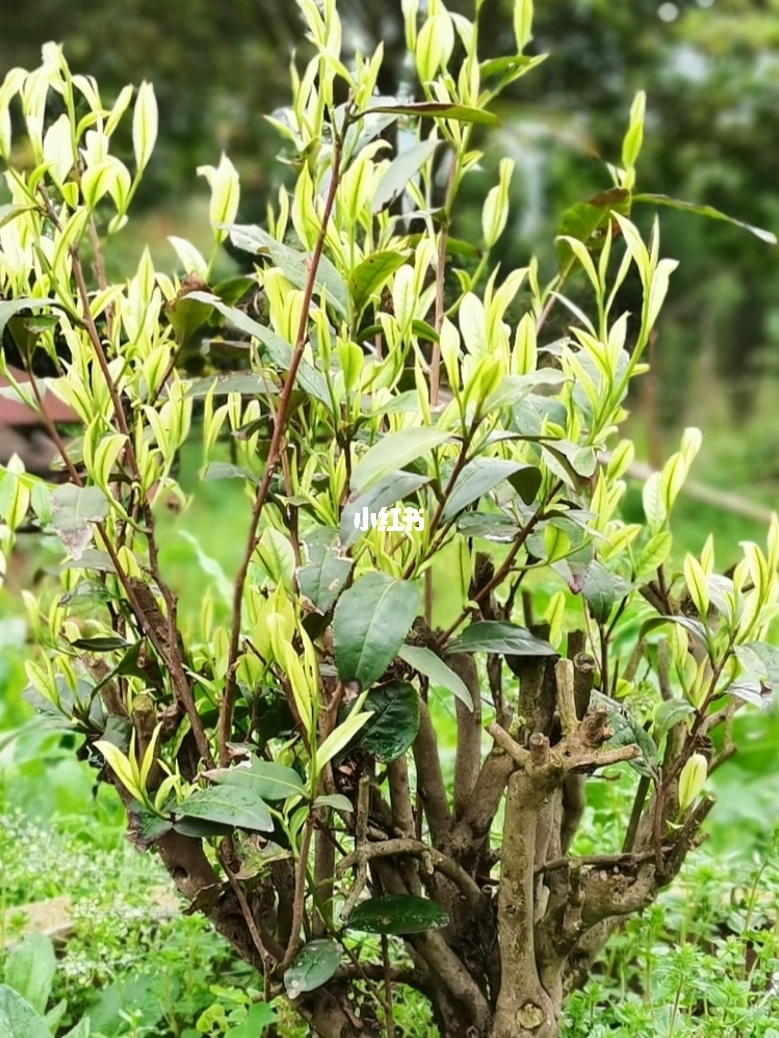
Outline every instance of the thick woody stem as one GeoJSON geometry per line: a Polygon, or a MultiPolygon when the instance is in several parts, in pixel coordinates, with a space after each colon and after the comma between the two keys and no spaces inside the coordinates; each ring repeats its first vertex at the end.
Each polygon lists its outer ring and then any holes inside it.
{"type": "Polygon", "coordinates": [[[414,759],[416,764],[418,789],[430,830],[431,840],[435,846],[441,846],[450,824],[450,815],[446,791],[442,773],[436,735],[425,702],[420,702],[420,723],[418,733],[413,746],[414,759]]]}
{"type": "Polygon", "coordinates": [[[571,734],[578,726],[574,687],[574,663],[570,660],[562,658],[555,664],[555,677],[557,692],[557,706],[564,737],[571,734]]]}
{"type": "Polygon", "coordinates": [[[543,784],[521,772],[515,772],[508,781],[501,858],[501,881],[498,902],[498,935],[501,957],[502,980],[497,1002],[491,1038],[552,1038],[556,1031],[555,1008],[541,983],[536,958],[534,916],[534,876],[538,812],[545,793],[543,784]]]}
{"type": "Polygon", "coordinates": [[[479,773],[481,753],[481,696],[476,664],[472,654],[453,654],[446,657],[447,664],[461,679],[468,690],[472,705],[471,710],[458,699],[456,704],[457,726],[457,742],[454,784],[454,819],[461,818],[470,802],[479,773]]]}
{"type": "MultiPolygon", "coordinates": [[[[413,837],[415,830],[415,823],[411,799],[408,766],[406,757],[404,756],[389,764],[387,770],[393,826],[395,831],[405,837],[413,837]]],[[[410,892],[416,895],[421,894],[421,887],[415,861],[408,861],[402,864],[403,879],[410,892]]]]}
{"type": "Polygon", "coordinates": [[[485,902],[483,893],[476,883],[460,865],[451,858],[420,841],[408,838],[398,838],[379,842],[362,844],[338,863],[337,875],[342,876],[351,868],[356,865],[358,869],[369,862],[392,857],[411,857],[420,860],[429,875],[435,870],[448,878],[455,884],[474,910],[483,910],[485,902]]]}

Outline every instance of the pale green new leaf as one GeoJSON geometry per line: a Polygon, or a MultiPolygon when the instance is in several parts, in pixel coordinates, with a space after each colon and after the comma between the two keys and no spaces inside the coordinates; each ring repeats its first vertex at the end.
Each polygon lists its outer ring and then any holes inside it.
{"type": "Polygon", "coordinates": [[[364,492],[368,487],[426,454],[442,444],[452,439],[452,434],[448,431],[427,427],[403,429],[383,436],[359,461],[352,474],[351,491],[364,492]]]}
{"type": "Polygon", "coordinates": [[[437,140],[426,140],[397,155],[388,166],[376,190],[372,204],[372,212],[377,213],[390,204],[412,178],[417,175],[424,164],[431,156],[441,142],[437,140]]]}
{"type": "Polygon", "coordinates": [[[534,8],[533,0],[514,0],[514,5],[513,22],[515,39],[518,53],[521,53],[532,37],[532,27],[534,8]]]}
{"type": "Polygon", "coordinates": [[[138,172],[142,171],[148,163],[155,145],[158,131],[158,110],[153,85],[144,81],[139,88],[133,115],[133,146],[138,172]]]}
{"type": "Polygon", "coordinates": [[[143,792],[136,778],[135,770],[129,758],[114,744],[105,740],[100,740],[94,743],[94,747],[105,759],[113,771],[128,791],[132,793],[135,798],[140,801],[144,800],[143,792]]]}
{"type": "Polygon", "coordinates": [[[340,725],[335,728],[319,747],[316,754],[316,769],[318,775],[328,762],[350,743],[352,739],[372,716],[372,712],[365,711],[356,714],[352,714],[340,725]]]}
{"type": "Polygon", "coordinates": [[[473,703],[467,687],[460,677],[435,653],[429,648],[404,644],[397,655],[421,674],[429,679],[433,685],[442,687],[453,693],[469,710],[473,710],[473,703]]]}

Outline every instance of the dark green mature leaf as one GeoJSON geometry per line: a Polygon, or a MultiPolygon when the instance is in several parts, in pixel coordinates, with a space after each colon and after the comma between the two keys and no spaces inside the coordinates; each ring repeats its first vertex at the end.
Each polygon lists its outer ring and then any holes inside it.
{"type": "Polygon", "coordinates": [[[127,650],[117,665],[95,684],[92,690],[93,695],[117,675],[139,677],[148,680],[148,673],[139,667],[140,652],[144,641],[140,639],[136,643],[127,646],[127,650]]]}
{"type": "Polygon", "coordinates": [[[380,572],[369,572],[361,577],[340,597],[334,613],[333,632],[336,663],[341,680],[357,680],[364,689],[379,679],[398,652],[412,623],[417,615],[420,603],[420,590],[416,585],[400,580],[395,580],[380,572]]]}
{"type": "Polygon", "coordinates": [[[632,590],[633,586],[615,574],[611,573],[596,561],[589,565],[586,578],[581,592],[587,602],[593,619],[598,623],[606,623],[615,603],[623,598],[632,590]]]}
{"type": "Polygon", "coordinates": [[[250,764],[217,769],[205,773],[206,777],[218,784],[236,786],[249,791],[257,800],[266,801],[286,800],[290,797],[304,795],[305,787],[303,780],[294,769],[274,762],[264,761],[253,755],[250,764]]]}
{"type": "Polygon", "coordinates": [[[238,302],[250,291],[257,287],[256,277],[245,274],[231,277],[213,286],[213,292],[227,304],[232,305],[238,302]]]}
{"type": "MultiPolygon", "coordinates": [[[[275,266],[280,268],[289,282],[297,289],[304,289],[307,282],[311,255],[294,249],[278,241],[260,227],[248,225],[230,225],[223,228],[229,232],[232,243],[240,250],[255,254],[267,255],[275,266]]],[[[326,255],[321,255],[318,263],[315,285],[315,294],[319,295],[324,287],[326,291],[328,303],[345,316],[348,308],[348,294],[346,286],[338,271],[326,255]]]]}
{"type": "Polygon", "coordinates": [[[515,475],[523,468],[532,468],[521,463],[495,458],[476,457],[464,467],[458,478],[442,512],[442,518],[446,520],[453,517],[484,495],[494,489],[497,485],[515,475]]]}
{"type": "Polygon", "coordinates": [[[309,564],[297,571],[297,580],[302,594],[323,614],[333,606],[348,578],[353,564],[352,560],[340,557],[338,553],[338,531],[328,527],[321,527],[313,530],[303,538],[308,550],[309,564]]]}
{"type": "Polygon", "coordinates": [[[415,176],[441,143],[439,140],[426,140],[397,155],[390,163],[378,186],[372,202],[372,212],[377,213],[391,203],[397,194],[401,192],[409,181],[415,176]]]}
{"type": "Polygon", "coordinates": [[[633,737],[633,741],[639,748],[642,756],[628,762],[632,768],[640,774],[650,777],[656,781],[658,777],[659,757],[657,746],[652,738],[634,718],[630,717],[629,720],[633,737]]]}
{"type": "Polygon", "coordinates": [[[690,212],[710,218],[730,223],[748,231],[770,245],[777,245],[777,236],[771,232],[748,224],[732,217],[708,205],[700,205],[671,198],[665,194],[643,193],[633,196],[633,202],[669,207],[690,212]]]}
{"type": "Polygon", "coordinates": [[[204,481],[215,481],[236,478],[247,480],[255,484],[258,484],[258,479],[253,475],[240,467],[224,462],[211,462],[204,476],[204,481]]]}
{"type": "Polygon", "coordinates": [[[566,408],[560,400],[553,397],[547,397],[531,393],[518,404],[512,408],[513,428],[522,436],[540,436],[545,422],[552,422],[564,429],[566,424],[567,416],[566,408]]]}
{"type": "Polygon", "coordinates": [[[103,733],[102,740],[116,746],[127,756],[133,730],[132,723],[127,719],[114,715],[109,715],[106,721],[105,728],[103,733]]]}
{"type": "Polygon", "coordinates": [[[467,538],[476,537],[499,543],[511,543],[519,533],[519,527],[508,517],[501,513],[485,513],[476,512],[463,515],[458,518],[456,525],[459,532],[467,538]]]}
{"type": "Polygon", "coordinates": [[[613,733],[607,744],[612,748],[619,748],[627,746],[637,746],[642,755],[627,762],[640,774],[657,780],[658,774],[659,757],[656,744],[635,718],[631,715],[612,698],[594,690],[590,698],[591,707],[605,707],[607,712],[607,722],[613,733]]]}
{"type": "Polygon", "coordinates": [[[330,980],[340,966],[342,955],[341,949],[333,940],[319,939],[310,942],[304,946],[292,964],[284,974],[283,980],[289,998],[294,999],[303,993],[315,990],[330,980]]]}
{"type": "Polygon", "coordinates": [[[670,699],[660,703],[655,713],[653,727],[653,733],[656,743],[667,732],[687,716],[695,712],[694,708],[684,700],[678,699],[670,699]]]}
{"type": "Polygon", "coordinates": [[[518,69],[522,69],[535,63],[536,59],[520,54],[486,60],[480,63],[481,78],[485,79],[497,76],[501,76],[508,72],[512,72],[518,69]]]}
{"type": "Polygon", "coordinates": [[[540,446],[544,454],[544,459],[547,465],[565,484],[578,491],[584,490],[595,471],[597,464],[597,458],[593,449],[588,447],[580,447],[567,441],[559,440],[552,441],[542,440],[540,446]]]}
{"type": "Polygon", "coordinates": [[[405,466],[453,438],[452,433],[448,431],[429,427],[404,428],[403,429],[383,436],[360,460],[353,470],[350,489],[359,492],[365,491],[369,486],[390,475],[398,472],[405,466]]]}
{"type": "Polygon", "coordinates": [[[196,839],[208,839],[218,837],[228,836],[234,831],[234,827],[226,824],[198,818],[180,817],[173,824],[174,831],[185,836],[196,839]]]}
{"type": "Polygon", "coordinates": [[[0,1035],[4,1038],[51,1038],[50,1032],[44,1021],[26,1001],[23,997],[12,988],[4,984],[0,984],[0,1035]]]}
{"type": "Polygon", "coordinates": [[[94,523],[102,521],[108,515],[109,503],[102,491],[97,486],[81,487],[68,483],[58,487],[52,494],[52,525],[60,539],[75,560],[79,559],[92,538],[94,523]]]}
{"type": "Polygon", "coordinates": [[[459,122],[485,125],[494,127],[500,125],[496,116],[482,109],[463,105],[438,102],[413,102],[402,104],[383,105],[369,109],[365,114],[381,113],[424,117],[452,119],[459,122]]]}
{"type": "MultiPolygon", "coordinates": [[[[56,968],[56,959],[51,939],[40,933],[34,932],[27,935],[22,942],[9,951],[5,962],[4,977],[5,982],[18,993],[36,1013],[44,1013],[49,997],[56,968]]],[[[0,1035],[5,1034],[0,1027],[0,1035]]]]}
{"type": "Polygon", "coordinates": [[[371,690],[365,700],[364,710],[372,711],[373,715],[356,736],[356,744],[383,762],[389,763],[399,758],[409,749],[417,735],[420,719],[419,692],[408,682],[392,682],[386,685],[371,690]]]}
{"type": "Polygon", "coordinates": [[[109,555],[105,552],[94,549],[87,548],[80,555],[78,559],[74,559],[68,560],[60,565],[59,570],[72,569],[86,569],[110,573],[115,572],[114,565],[109,555]]]}
{"type": "Polygon", "coordinates": [[[132,801],[128,807],[129,837],[138,850],[146,850],[158,839],[172,828],[171,821],[156,814],[137,801],[132,801]]]}
{"type": "Polygon", "coordinates": [[[189,294],[184,294],[170,301],[165,308],[165,313],[176,335],[177,342],[182,346],[186,345],[195,333],[207,320],[212,310],[209,305],[192,299],[189,294]]]}
{"type": "Polygon", "coordinates": [[[515,473],[509,477],[508,481],[525,504],[534,504],[543,480],[541,469],[531,465],[524,465],[515,473]]]}
{"type": "MultiPolygon", "coordinates": [[[[368,303],[372,295],[380,290],[395,271],[407,261],[404,253],[393,251],[386,251],[373,253],[360,262],[354,270],[351,279],[352,296],[356,312],[360,314],[368,303]]],[[[379,325],[377,331],[382,331],[379,325]]]]}
{"type": "MultiPolygon", "coordinates": [[[[231,325],[240,331],[257,339],[263,345],[272,362],[284,371],[289,371],[293,353],[292,346],[269,328],[252,319],[243,311],[237,308],[228,306],[217,297],[205,292],[192,292],[189,297],[209,304],[226,318],[231,325]]],[[[299,365],[296,376],[296,381],[300,388],[319,401],[329,405],[331,401],[324,376],[304,359],[299,365]]]]}
{"type": "Polygon", "coordinates": [[[438,655],[428,648],[404,644],[398,652],[398,656],[420,673],[429,679],[434,686],[442,687],[450,691],[467,706],[469,710],[474,709],[470,693],[462,680],[438,655]]]}
{"type": "Polygon", "coordinates": [[[700,621],[693,618],[682,615],[669,615],[653,617],[646,621],[641,627],[639,637],[643,639],[646,635],[668,623],[675,623],[684,628],[696,637],[705,645],[707,645],[707,632],[705,627],[700,621]]]}
{"type": "Polygon", "coordinates": [[[70,643],[72,647],[93,653],[105,653],[130,648],[132,644],[117,636],[109,637],[79,638],[70,643]]]}
{"type": "Polygon", "coordinates": [[[268,379],[254,372],[246,371],[207,377],[194,381],[185,395],[194,398],[205,398],[214,389],[215,396],[224,396],[234,393],[261,398],[278,394],[278,388],[268,379]]]}
{"type": "Polygon", "coordinates": [[[228,1030],[224,1038],[259,1038],[265,1028],[271,1026],[277,1022],[277,1016],[271,1006],[264,1002],[256,1002],[249,1008],[246,1020],[241,1024],[228,1030]]]}
{"type": "Polygon", "coordinates": [[[274,825],[267,807],[253,792],[236,785],[219,785],[197,791],[176,807],[175,812],[177,818],[187,818],[213,822],[223,825],[259,831],[273,831],[274,825]]]}
{"type": "Polygon", "coordinates": [[[486,415],[495,410],[505,407],[516,407],[539,386],[556,387],[571,379],[563,371],[553,368],[543,368],[534,372],[524,375],[509,375],[502,379],[499,386],[487,399],[481,409],[481,414],[486,415]]]}
{"type": "Polygon", "coordinates": [[[779,687],[779,647],[761,642],[752,641],[736,647],[736,654],[744,666],[765,678],[768,684],[774,687],[779,687]]]}
{"type": "Polygon", "coordinates": [[[382,506],[391,507],[430,481],[431,477],[401,470],[389,474],[361,493],[351,495],[343,509],[339,531],[339,537],[343,547],[349,547],[358,539],[360,533],[355,524],[355,519],[362,516],[364,508],[369,516],[373,512],[377,513],[382,506]]]}
{"type": "Polygon", "coordinates": [[[85,609],[93,610],[119,597],[114,593],[103,583],[96,579],[80,578],[70,591],[61,596],[60,601],[61,606],[70,605],[75,612],[85,609]]]}
{"type": "Polygon", "coordinates": [[[358,904],[345,925],[345,929],[373,933],[393,935],[406,935],[442,928],[448,925],[449,918],[446,912],[435,902],[419,897],[403,895],[387,895],[382,897],[369,899],[358,904]]]}
{"type": "Polygon", "coordinates": [[[506,621],[479,621],[470,625],[461,636],[450,642],[447,648],[447,652],[475,653],[480,652],[533,657],[558,655],[557,651],[547,642],[537,637],[525,628],[506,621]]]}
{"type": "MultiPolygon", "coordinates": [[[[557,235],[573,238],[584,243],[588,249],[595,250],[603,247],[612,211],[628,217],[631,206],[631,195],[628,190],[621,188],[612,188],[596,195],[587,201],[576,204],[564,212],[557,229],[557,235]]],[[[557,245],[558,258],[562,268],[576,261],[573,251],[567,242],[559,241],[557,245]]]]}
{"type": "Polygon", "coordinates": [[[20,298],[0,301],[0,337],[1,337],[9,320],[16,315],[25,310],[35,310],[45,306],[61,306],[55,299],[45,298],[32,298],[22,297],[20,298]]]}
{"type": "Polygon", "coordinates": [[[0,228],[13,221],[17,217],[25,212],[33,210],[36,207],[32,205],[10,204],[0,205],[0,228]]]}
{"type": "Polygon", "coordinates": [[[727,687],[727,693],[736,696],[751,705],[766,709],[774,703],[770,687],[764,685],[758,680],[751,681],[742,679],[738,679],[727,687]]]}

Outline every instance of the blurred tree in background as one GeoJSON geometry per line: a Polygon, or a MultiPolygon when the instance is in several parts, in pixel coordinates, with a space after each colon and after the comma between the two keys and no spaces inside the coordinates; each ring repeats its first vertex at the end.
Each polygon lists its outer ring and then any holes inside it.
{"type": "MultiPolygon", "coordinates": [[[[536,75],[510,88],[499,111],[502,126],[486,149],[495,164],[506,153],[516,160],[514,209],[520,214],[513,234],[504,237],[505,262],[516,267],[534,251],[553,266],[552,238],[556,213],[610,185],[603,163],[619,159],[617,133],[626,116],[624,99],[643,87],[648,93],[648,131],[639,188],[713,206],[759,227],[779,226],[779,151],[770,145],[779,135],[779,0],[548,0],[536,7],[534,50],[551,55],[536,75]]],[[[160,103],[160,145],[139,202],[151,208],[205,193],[194,174],[197,166],[215,161],[222,149],[236,162],[242,174],[242,219],[261,219],[267,197],[284,168],[276,162],[280,138],[263,115],[286,100],[288,61],[301,29],[297,6],[285,0],[235,0],[227,6],[200,0],[130,0],[119,10],[98,0],[40,0],[34,5],[12,5],[4,12],[0,70],[36,63],[43,42],[63,39],[73,69],[92,73],[110,94],[129,81],[152,80],[160,103]]],[[[777,253],[727,225],[664,212],[664,239],[672,255],[685,258],[673,286],[655,358],[660,385],[655,418],[663,425],[701,419],[694,406],[702,395],[710,409],[712,384],[719,385],[741,430],[754,409],[767,406],[772,418],[779,377],[779,304],[776,299],[777,253]]],[[[338,0],[349,46],[367,53],[382,39],[388,60],[379,87],[386,94],[414,93],[415,85],[404,63],[402,0],[338,0]]],[[[494,18],[495,34],[484,42],[495,56],[511,51],[509,0],[486,0],[482,20],[494,18]]],[[[772,436],[750,454],[748,477],[777,477],[772,436]]],[[[480,185],[473,181],[474,207],[459,212],[461,238],[478,225],[480,185]]],[[[455,0],[450,9],[470,12],[471,0],[455,0]]]]}

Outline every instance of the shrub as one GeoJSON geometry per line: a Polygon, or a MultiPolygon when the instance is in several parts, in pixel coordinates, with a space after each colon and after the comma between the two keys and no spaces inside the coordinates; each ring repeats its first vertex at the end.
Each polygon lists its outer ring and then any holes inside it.
{"type": "Polygon", "coordinates": [[[41,348],[59,365],[60,376],[13,385],[39,411],[50,391],[76,411],[84,431],[69,443],[48,423],[70,481],[52,490],[11,462],[1,484],[4,553],[25,521],[56,532],[66,552],[57,579],[23,595],[38,656],[27,666],[30,700],[82,736],[81,749],[123,801],[135,846],[155,850],[177,887],[261,976],[266,1001],[282,992],[322,1038],[393,1033],[393,1008],[404,985],[420,991],[442,1036],[555,1036],[566,994],[586,979],[594,959],[624,917],[644,909],[677,874],[712,805],[706,778],[732,751],[729,722],[743,702],[764,703],[778,660],[763,638],[776,611],[779,522],[771,523],[766,553],[750,542],[729,577],[716,575],[713,543],[674,571],[669,516],[701,441],[695,429],[643,492],[644,522],[626,523],[618,514],[633,445],[618,437],[631,380],[647,370],[643,358],[676,263],[661,256],[657,222],[646,244],[630,217],[633,202],[664,200],[634,193],[645,101],[637,96],[612,187],[564,214],[558,246],[561,271],[545,286],[536,263],[523,270],[490,269],[490,250],[508,225],[509,160],[484,200],[479,245],[454,238],[458,190],[483,157],[476,145],[495,98],[542,59],[525,57],[532,3],[514,4],[516,55],[479,63],[476,24],[431,2],[421,25],[414,0],[405,5],[407,39],[423,95],[417,102],[374,96],[382,50],[348,68],[340,60],[340,25],[334,2],[299,1],[318,55],[293,81],[293,107],[275,120],[298,176],[294,192],[281,191],[266,228],[235,225],[240,185],[228,158],[202,170],[211,185],[212,257],[176,239],[184,280],[154,270],[147,252],[126,285],[104,281],[101,238],[119,233],[157,134],[153,89],[141,86],[133,110],[134,173],[110,150],[112,134],[132,99],[128,89],[109,111],[91,80],[71,74],[58,46],[47,46],[40,70],[10,72],[0,93],[0,151],[11,153],[9,102],[19,94],[33,165],[6,173],[13,203],[3,211],[0,322],[28,363],[41,348]],[[251,520],[226,625],[205,592],[197,630],[179,627],[177,596],[161,567],[156,512],[163,491],[176,491],[174,459],[195,428],[204,438],[203,479],[242,479],[251,520]],[[620,845],[572,856],[589,777],[626,763],[637,778],[620,845]],[[190,379],[180,365],[209,324],[202,350],[237,349],[242,370],[190,379]],[[252,277],[214,285],[214,258],[225,238],[256,258],[252,277]],[[633,274],[641,280],[643,303],[630,336],[616,293],[633,274]],[[545,343],[544,324],[556,304],[574,311],[570,339],[545,343]],[[453,705],[457,737],[450,783],[440,704],[453,705]],[[561,288],[575,277],[592,287],[588,312],[564,299],[561,288]],[[433,591],[446,585],[452,615],[438,627],[432,621],[433,591]],[[225,434],[233,443],[233,463],[213,459],[225,434]],[[515,300],[524,312],[514,327],[505,318],[515,300]]]}

